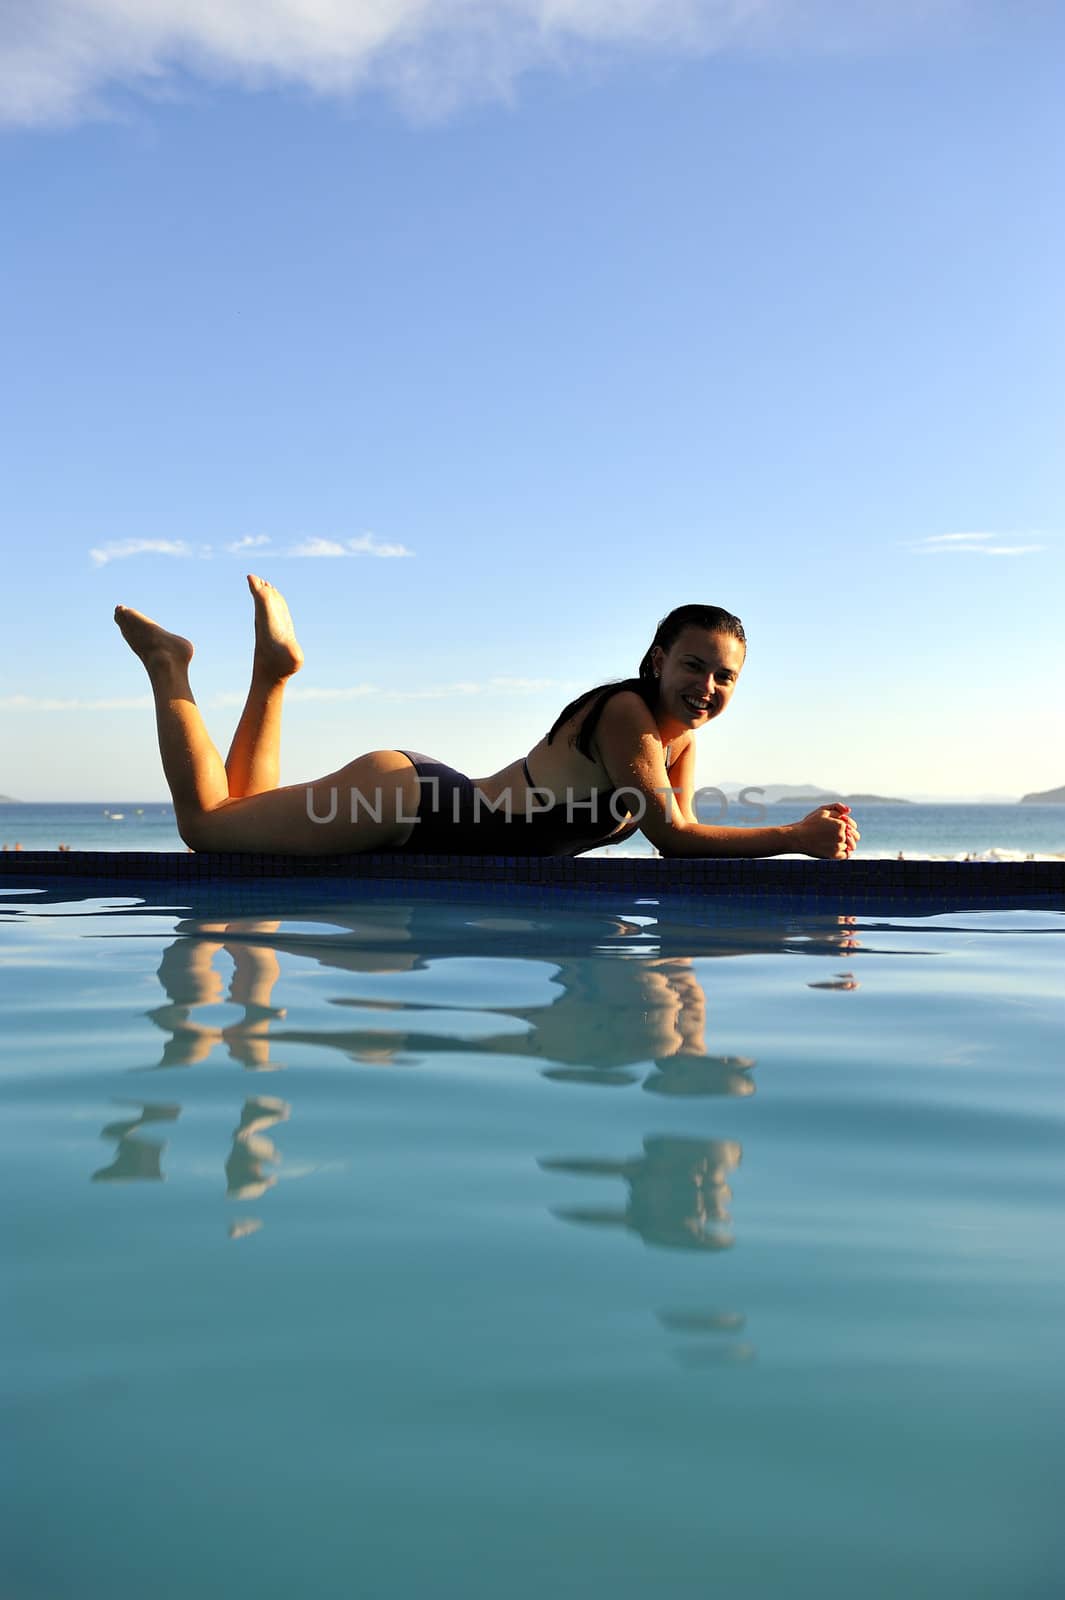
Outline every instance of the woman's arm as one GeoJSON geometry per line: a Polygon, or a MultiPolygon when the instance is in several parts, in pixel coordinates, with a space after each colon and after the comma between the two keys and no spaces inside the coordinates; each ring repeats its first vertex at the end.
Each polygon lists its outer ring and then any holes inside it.
{"type": "Polygon", "coordinates": [[[694,742],[692,738],[667,775],[658,729],[644,701],[632,691],[612,695],[604,707],[596,737],[600,757],[612,783],[640,816],[639,826],[647,838],[665,856],[732,857],[765,857],[796,852],[826,859],[847,857],[860,837],[846,807],[836,804],[816,809],[799,822],[765,827],[731,827],[701,824],[694,818],[694,742]]]}
{"type": "Polygon", "coordinates": [[[690,734],[685,737],[682,748],[669,767],[667,781],[674,791],[675,815],[680,822],[697,825],[698,819],[694,810],[695,774],[695,757],[694,736],[690,734]]]}

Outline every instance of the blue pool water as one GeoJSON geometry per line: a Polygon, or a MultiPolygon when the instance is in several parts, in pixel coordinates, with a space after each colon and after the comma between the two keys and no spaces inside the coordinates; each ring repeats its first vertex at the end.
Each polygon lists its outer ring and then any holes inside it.
{"type": "Polygon", "coordinates": [[[4,1229],[4,1597],[26,1600],[402,1597],[681,1596],[1048,1597],[1063,1593],[1063,1188],[1062,913],[1056,910],[842,915],[717,901],[552,903],[531,890],[504,903],[379,887],[355,899],[265,885],[84,899],[76,883],[35,892],[10,880],[0,900],[4,1229]]]}

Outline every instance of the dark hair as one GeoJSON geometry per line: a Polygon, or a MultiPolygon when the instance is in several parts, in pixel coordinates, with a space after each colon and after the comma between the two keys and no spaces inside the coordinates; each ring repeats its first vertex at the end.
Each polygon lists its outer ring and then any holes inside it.
{"type": "Polygon", "coordinates": [[[558,731],[585,703],[594,701],[578,732],[575,748],[591,760],[591,742],[606,701],[618,692],[631,691],[641,695],[652,714],[656,709],[659,691],[651,655],[656,647],[669,650],[686,627],[693,626],[734,638],[746,647],[746,637],[740,618],[717,606],[690,604],[675,608],[659,622],[652,640],[639,665],[638,676],[599,685],[581,694],[562,710],[546,736],[549,745],[558,731]]]}

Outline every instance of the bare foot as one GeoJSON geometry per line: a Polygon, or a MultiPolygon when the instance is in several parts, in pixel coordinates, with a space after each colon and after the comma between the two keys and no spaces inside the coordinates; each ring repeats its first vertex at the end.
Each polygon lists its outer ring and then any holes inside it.
{"type": "Polygon", "coordinates": [[[297,641],[288,605],[279,591],[268,582],[250,573],[246,579],[255,604],[255,642],[253,673],[273,680],[287,678],[299,670],[305,658],[297,641]]]}
{"type": "Polygon", "coordinates": [[[114,618],[128,644],[149,670],[158,664],[167,663],[187,667],[193,656],[193,646],[189,640],[167,631],[142,613],[120,605],[115,608],[114,618]]]}

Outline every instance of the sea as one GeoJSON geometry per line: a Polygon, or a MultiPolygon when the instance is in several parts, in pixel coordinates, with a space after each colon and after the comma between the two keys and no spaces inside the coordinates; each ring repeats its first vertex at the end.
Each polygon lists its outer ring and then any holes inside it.
{"type": "MultiPolygon", "coordinates": [[[[858,804],[853,808],[862,834],[857,858],[979,860],[1065,859],[1065,804],[858,804]]],[[[160,802],[115,800],[110,802],[0,804],[0,841],[4,850],[57,850],[60,845],[83,851],[184,851],[171,806],[160,802]]],[[[809,808],[779,804],[766,807],[766,824],[797,820],[809,808]]],[[[651,855],[654,849],[641,837],[593,853],[651,855]]],[[[721,820],[729,825],[750,825],[750,814],[741,806],[721,820]]],[[[717,810],[712,807],[703,820],[718,821],[717,810]]]]}

